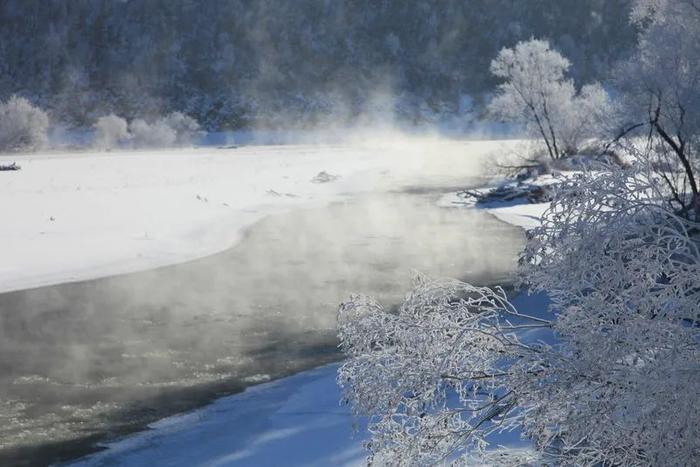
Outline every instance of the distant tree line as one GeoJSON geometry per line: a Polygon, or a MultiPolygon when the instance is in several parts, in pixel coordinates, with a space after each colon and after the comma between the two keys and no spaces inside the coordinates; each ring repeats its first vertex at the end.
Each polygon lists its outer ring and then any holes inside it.
{"type": "Polygon", "coordinates": [[[275,125],[290,121],[312,124],[319,119],[349,120],[366,110],[367,101],[380,90],[393,94],[392,111],[409,121],[455,114],[472,105],[479,110],[496,81],[489,71],[489,63],[501,48],[532,38],[544,37],[571,62],[571,76],[578,82],[604,81],[611,64],[633,48],[635,31],[628,21],[629,1],[585,0],[446,0],[439,2],[424,0],[125,0],[5,0],[0,3],[0,100],[15,95],[24,96],[70,126],[91,126],[100,116],[113,113],[129,118],[150,118],[176,111],[190,115],[209,129],[241,128],[254,124],[275,125]]]}

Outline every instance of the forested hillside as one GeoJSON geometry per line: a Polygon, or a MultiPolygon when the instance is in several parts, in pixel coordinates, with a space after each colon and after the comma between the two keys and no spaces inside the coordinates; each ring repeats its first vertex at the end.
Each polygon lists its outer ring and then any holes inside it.
{"type": "Polygon", "coordinates": [[[396,97],[388,102],[400,117],[411,121],[453,114],[474,103],[477,109],[494,84],[487,65],[500,49],[531,37],[545,37],[573,63],[572,72],[578,83],[605,79],[605,72],[634,44],[634,32],[628,22],[628,1],[584,0],[219,0],[3,0],[0,4],[0,99],[17,93],[48,109],[54,119],[72,126],[91,125],[97,117],[112,112],[131,118],[182,110],[213,130],[288,123],[307,124],[325,118],[343,121],[364,111],[367,101],[378,95],[396,97]]]}

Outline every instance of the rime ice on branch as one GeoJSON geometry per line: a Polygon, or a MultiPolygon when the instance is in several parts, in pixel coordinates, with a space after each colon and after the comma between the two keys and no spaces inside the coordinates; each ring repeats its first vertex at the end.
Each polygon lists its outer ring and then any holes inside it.
{"type": "Polygon", "coordinates": [[[451,280],[430,280],[420,277],[397,312],[387,311],[371,299],[355,296],[341,306],[339,317],[341,347],[349,359],[337,375],[347,400],[357,415],[369,415],[372,438],[368,445],[372,459],[391,463],[424,464],[464,456],[498,456],[500,464],[522,465],[523,457],[486,449],[488,437],[493,431],[518,429],[532,441],[541,458],[562,465],[690,465],[700,456],[700,408],[696,402],[700,387],[700,254],[697,225],[675,215],[665,202],[669,192],[652,170],[608,168],[607,172],[582,173],[556,188],[551,208],[544,216],[542,227],[533,231],[522,259],[522,279],[533,291],[547,290],[553,303],[551,315],[542,310],[533,316],[517,312],[501,289],[482,288],[451,280]],[[529,341],[526,331],[539,328],[551,330],[554,338],[549,343],[529,341]]]}

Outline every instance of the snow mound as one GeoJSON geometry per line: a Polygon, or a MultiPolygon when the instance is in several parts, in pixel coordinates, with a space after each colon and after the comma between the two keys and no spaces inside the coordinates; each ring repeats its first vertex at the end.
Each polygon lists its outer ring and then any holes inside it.
{"type": "Polygon", "coordinates": [[[338,179],[339,177],[338,175],[334,175],[330,174],[325,171],[320,171],[316,176],[312,178],[311,182],[314,183],[326,183],[334,181],[338,179]]]}

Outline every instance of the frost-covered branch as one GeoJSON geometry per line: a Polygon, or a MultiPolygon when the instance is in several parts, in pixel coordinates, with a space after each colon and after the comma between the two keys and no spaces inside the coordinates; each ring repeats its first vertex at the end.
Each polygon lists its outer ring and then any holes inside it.
{"type": "Polygon", "coordinates": [[[472,447],[480,449],[485,446],[485,438],[490,432],[513,429],[521,423],[522,413],[514,410],[520,393],[516,389],[522,374],[531,379],[541,370],[539,363],[548,349],[544,344],[523,343],[517,334],[517,330],[538,327],[547,328],[551,324],[548,320],[518,312],[509,301],[503,290],[477,287],[454,280],[432,280],[418,275],[412,290],[397,312],[385,311],[378,303],[366,297],[354,296],[342,305],[339,314],[339,332],[342,349],[350,358],[339,371],[338,381],[344,387],[346,399],[357,415],[371,415],[373,439],[368,446],[375,459],[391,463],[430,463],[453,457],[472,447]]]}
{"type": "MultiPolygon", "coordinates": [[[[649,142],[648,153],[664,161],[664,165],[657,170],[670,175],[665,180],[674,192],[674,201],[680,205],[683,215],[700,221],[700,158],[700,31],[700,14],[695,0],[634,0],[632,7],[632,19],[640,30],[636,53],[616,70],[617,85],[622,92],[619,105],[623,118],[622,127],[629,121],[644,122],[649,142]]],[[[634,151],[634,142],[623,140],[627,149],[634,151]]]]}
{"type": "Polygon", "coordinates": [[[387,311],[370,298],[355,296],[341,306],[339,317],[341,347],[349,358],[337,376],[356,415],[369,415],[372,439],[368,445],[372,460],[393,464],[425,464],[460,459],[466,463],[495,458],[514,465],[525,457],[488,449],[489,436],[498,431],[517,429],[534,443],[536,454],[557,465],[690,465],[700,454],[700,410],[695,402],[700,388],[700,254],[697,225],[676,214],[664,203],[668,190],[653,170],[640,166],[627,169],[611,167],[570,177],[555,189],[552,206],[530,238],[522,259],[522,282],[535,291],[546,291],[552,299],[552,313],[540,309],[535,316],[516,310],[502,290],[479,287],[452,280],[431,280],[421,276],[397,312],[387,311]],[[549,337],[546,344],[527,337],[532,329],[543,329],[549,337]]]}

